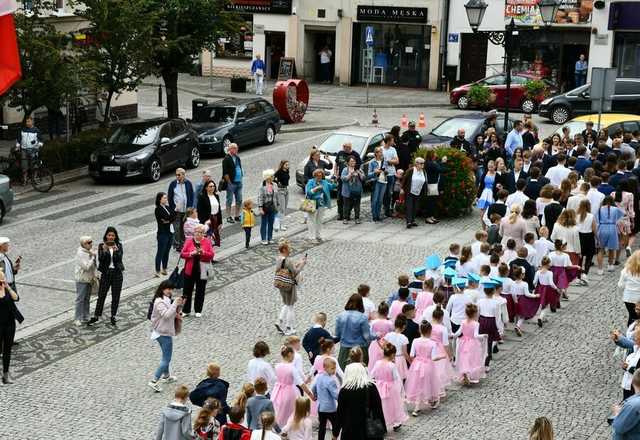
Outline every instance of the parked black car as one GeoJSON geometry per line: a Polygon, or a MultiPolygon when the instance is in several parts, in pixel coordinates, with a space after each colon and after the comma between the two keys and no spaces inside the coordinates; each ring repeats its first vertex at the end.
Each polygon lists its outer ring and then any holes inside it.
{"type": "Polygon", "coordinates": [[[163,171],[181,166],[196,168],[200,162],[200,152],[196,134],[182,119],[170,119],[162,118],[120,125],[102,147],[93,152],[90,157],[89,172],[90,176],[96,180],[111,178],[124,178],[141,176],[151,181],[158,181],[163,171]]]}
{"type": "MultiPolygon", "coordinates": [[[[448,118],[442,122],[430,132],[422,135],[422,146],[429,146],[448,145],[457,134],[457,130],[461,128],[465,130],[465,137],[468,142],[473,143],[476,137],[482,133],[482,128],[489,115],[486,113],[470,113],[455,116],[448,118]]],[[[496,132],[499,139],[504,139],[504,115],[497,113],[496,132]]],[[[507,132],[512,129],[514,120],[509,118],[507,132]]]]}
{"type": "Polygon", "coordinates": [[[282,122],[278,113],[272,104],[261,98],[238,99],[233,98],[223,100],[210,103],[199,101],[194,101],[191,126],[198,134],[198,141],[202,151],[218,154],[222,154],[227,146],[233,142],[241,146],[259,143],[271,144],[275,141],[276,135],[281,128],[282,122]]]}
{"type": "MultiPolygon", "coordinates": [[[[539,115],[550,119],[557,124],[564,124],[575,116],[595,113],[591,109],[592,101],[590,94],[590,83],[562,94],[546,99],[539,104],[539,115]]],[[[640,113],[640,79],[636,78],[617,78],[612,103],[612,108],[611,112],[616,113],[636,114],[640,113]]]]}

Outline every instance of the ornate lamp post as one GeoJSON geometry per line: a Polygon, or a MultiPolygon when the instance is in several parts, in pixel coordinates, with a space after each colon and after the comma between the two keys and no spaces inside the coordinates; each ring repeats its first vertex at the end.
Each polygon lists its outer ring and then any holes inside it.
{"type": "MultiPolygon", "coordinates": [[[[508,125],[511,93],[511,74],[514,49],[514,43],[513,36],[516,31],[516,27],[513,17],[503,31],[478,31],[484,17],[488,4],[483,0],[469,0],[464,6],[466,11],[469,24],[473,32],[479,34],[486,36],[492,44],[504,47],[505,53],[506,89],[504,130],[506,135],[508,129],[508,125]]],[[[556,15],[559,5],[559,0],[539,0],[538,6],[545,26],[549,26],[553,21],[556,15]]]]}

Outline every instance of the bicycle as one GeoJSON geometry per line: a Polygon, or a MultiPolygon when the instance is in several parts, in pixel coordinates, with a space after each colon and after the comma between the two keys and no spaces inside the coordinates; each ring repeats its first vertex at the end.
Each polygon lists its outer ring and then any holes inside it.
{"type": "Polygon", "coordinates": [[[7,175],[13,182],[22,182],[23,185],[30,183],[35,190],[39,192],[49,192],[54,185],[54,179],[53,174],[46,166],[40,157],[38,152],[35,152],[29,160],[27,171],[25,176],[21,164],[20,151],[12,151],[9,157],[0,157],[0,173],[7,175]]]}

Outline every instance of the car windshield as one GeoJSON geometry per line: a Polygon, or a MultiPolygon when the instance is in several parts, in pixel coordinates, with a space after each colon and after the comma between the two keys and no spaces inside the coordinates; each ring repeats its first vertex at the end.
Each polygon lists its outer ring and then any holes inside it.
{"type": "Polygon", "coordinates": [[[149,126],[141,125],[125,125],[118,128],[109,139],[109,143],[116,144],[150,145],[157,137],[159,129],[158,125],[149,126]]]}
{"type": "Polygon", "coordinates": [[[473,119],[451,118],[446,120],[436,127],[431,133],[437,136],[447,137],[452,138],[456,136],[458,129],[464,129],[466,139],[470,140],[478,125],[482,123],[482,119],[473,119]]]}
{"type": "Polygon", "coordinates": [[[335,154],[340,151],[344,143],[350,142],[354,151],[361,153],[368,137],[339,133],[331,135],[321,143],[318,147],[320,151],[330,154],[335,154]]]}
{"type": "Polygon", "coordinates": [[[586,91],[588,95],[590,88],[590,84],[588,84],[579,87],[568,92],[567,91],[567,95],[575,96],[578,95],[584,91],[586,91]]]}
{"type": "MultiPolygon", "coordinates": [[[[586,122],[582,121],[571,121],[571,122],[564,124],[563,127],[568,127],[570,132],[570,137],[573,138],[577,134],[581,134],[586,128],[586,122]]],[[[554,132],[562,137],[563,133],[562,132],[562,127],[560,127],[554,132]]],[[[594,129],[596,132],[599,128],[597,122],[594,122],[594,129]]]]}
{"type": "Polygon", "coordinates": [[[221,123],[232,122],[234,119],[236,111],[236,107],[207,107],[201,112],[197,116],[197,120],[194,122],[206,122],[221,123]]]}

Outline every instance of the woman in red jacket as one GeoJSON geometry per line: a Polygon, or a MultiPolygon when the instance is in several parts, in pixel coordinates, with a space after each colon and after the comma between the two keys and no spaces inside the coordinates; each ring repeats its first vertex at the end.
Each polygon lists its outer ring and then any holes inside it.
{"type": "Polygon", "coordinates": [[[184,316],[189,316],[191,311],[191,300],[194,287],[195,285],[195,291],[194,308],[196,317],[201,317],[207,280],[207,270],[214,257],[214,251],[211,241],[205,237],[205,229],[204,225],[200,225],[195,228],[193,238],[186,241],[181,252],[181,258],[185,259],[184,274],[184,280],[183,295],[185,299],[183,310],[184,316]]]}

